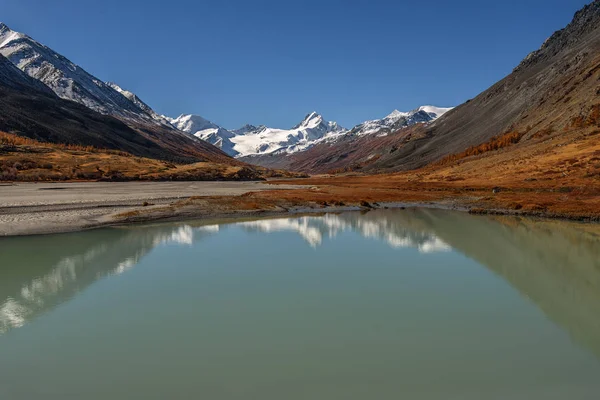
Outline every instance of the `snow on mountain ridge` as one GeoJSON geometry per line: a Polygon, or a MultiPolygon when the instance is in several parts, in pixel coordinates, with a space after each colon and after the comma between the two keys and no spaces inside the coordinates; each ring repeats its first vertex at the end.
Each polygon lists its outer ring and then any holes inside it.
{"type": "Polygon", "coordinates": [[[281,129],[262,126],[258,129],[254,131],[248,131],[243,135],[234,136],[231,140],[234,144],[234,148],[242,156],[272,153],[293,153],[304,150],[310,147],[319,140],[330,135],[338,133],[346,130],[334,122],[326,122],[321,115],[314,111],[306,115],[302,122],[290,129],[281,129]]]}
{"type": "Polygon", "coordinates": [[[173,126],[211,143],[217,146],[230,155],[237,157],[278,152],[291,153],[306,149],[319,140],[329,135],[334,135],[346,131],[335,122],[326,122],[321,115],[316,112],[311,112],[298,124],[291,129],[270,128],[263,125],[256,126],[248,124],[241,128],[234,130],[228,130],[197,115],[181,115],[174,119],[166,117],[173,126]]]}
{"type": "Polygon", "coordinates": [[[429,114],[435,114],[434,120],[440,117],[449,111],[453,109],[453,107],[439,107],[428,105],[424,106],[422,106],[417,109],[420,111],[424,111],[429,114]]]}
{"type": "Polygon", "coordinates": [[[173,126],[178,129],[210,143],[218,147],[231,156],[238,156],[239,152],[234,149],[234,145],[230,139],[235,136],[235,134],[204,118],[198,115],[189,114],[187,115],[183,114],[176,118],[163,117],[173,126]]]}
{"type": "Polygon", "coordinates": [[[432,122],[451,109],[432,106],[423,106],[408,112],[394,111],[382,119],[366,121],[348,130],[340,126],[335,122],[328,122],[318,113],[314,111],[306,115],[302,121],[291,129],[270,128],[263,125],[257,126],[247,124],[243,127],[235,130],[228,130],[197,115],[182,115],[174,119],[166,117],[173,126],[217,146],[230,155],[238,157],[266,154],[279,154],[294,153],[306,150],[314,145],[325,142],[332,143],[347,135],[363,135],[374,134],[385,135],[401,128],[419,123],[427,123],[432,122]]]}
{"type": "Polygon", "coordinates": [[[54,91],[61,98],[74,101],[102,114],[111,115],[127,119],[153,121],[153,117],[123,94],[106,83],[90,74],[82,68],[56,52],[26,35],[12,30],[5,23],[0,23],[0,53],[25,73],[40,81],[54,91]]]}
{"type": "Polygon", "coordinates": [[[443,108],[427,105],[429,106],[423,106],[408,112],[404,112],[395,110],[384,118],[380,119],[366,121],[357,125],[348,132],[347,134],[361,136],[371,134],[385,135],[402,128],[419,123],[428,123],[434,121],[453,108],[443,108]]]}
{"type": "Polygon", "coordinates": [[[244,135],[251,132],[257,132],[266,129],[266,126],[262,125],[256,126],[250,124],[247,124],[243,126],[243,127],[230,131],[236,135],[244,135]]]}

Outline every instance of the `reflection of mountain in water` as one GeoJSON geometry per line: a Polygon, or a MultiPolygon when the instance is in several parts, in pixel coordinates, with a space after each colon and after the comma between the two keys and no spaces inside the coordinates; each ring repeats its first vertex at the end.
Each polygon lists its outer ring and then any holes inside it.
{"type": "Polygon", "coordinates": [[[448,245],[430,232],[419,229],[409,228],[404,221],[394,217],[398,212],[381,212],[359,213],[327,214],[321,217],[309,216],[290,219],[275,219],[244,222],[237,224],[251,231],[268,232],[289,231],[299,233],[313,248],[321,245],[324,237],[334,237],[342,232],[351,231],[357,232],[366,238],[371,238],[383,241],[395,248],[413,247],[424,253],[452,250],[448,245]]]}
{"type": "MultiPolygon", "coordinates": [[[[365,237],[381,240],[393,247],[415,247],[421,252],[446,251],[452,248],[477,261],[508,281],[516,289],[536,304],[551,319],[565,328],[578,343],[590,348],[600,357],[600,226],[550,221],[537,221],[508,217],[484,217],[440,210],[409,209],[400,211],[380,210],[363,214],[359,213],[241,222],[233,225],[252,232],[290,231],[299,233],[312,247],[322,245],[324,237],[333,237],[345,231],[354,231],[365,237]]],[[[120,273],[132,267],[155,246],[168,241],[188,245],[220,230],[217,225],[194,228],[188,226],[158,225],[131,229],[108,229],[75,234],[24,238],[7,238],[0,241],[0,334],[21,325],[70,298],[104,276],[120,273]]]]}
{"type": "MultiPolygon", "coordinates": [[[[25,322],[67,300],[97,280],[105,276],[121,273],[137,264],[142,257],[158,244],[172,242],[191,245],[195,233],[190,226],[170,227],[148,227],[150,228],[101,230],[83,233],[25,238],[8,238],[0,242],[0,306],[0,334],[13,328],[22,326],[25,322]]],[[[205,227],[198,230],[210,233],[212,227],[205,227]]]]}
{"type": "Polygon", "coordinates": [[[510,217],[491,217],[473,216],[460,213],[431,210],[409,210],[398,214],[413,226],[428,230],[458,251],[477,261],[505,279],[523,295],[532,301],[552,320],[567,330],[575,341],[588,348],[600,357],[600,225],[582,224],[557,221],[543,221],[510,217]]]}
{"type": "Polygon", "coordinates": [[[442,251],[453,249],[477,261],[508,281],[511,285],[537,305],[550,319],[567,329],[574,340],[591,349],[600,357],[600,226],[554,221],[544,221],[506,217],[486,217],[469,215],[464,213],[425,209],[379,210],[362,215],[357,213],[288,219],[266,220],[241,223],[246,229],[264,232],[279,231],[296,231],[314,248],[322,243],[323,237],[332,237],[343,231],[352,230],[366,237],[380,239],[395,247],[416,247],[422,252],[442,251]]]}

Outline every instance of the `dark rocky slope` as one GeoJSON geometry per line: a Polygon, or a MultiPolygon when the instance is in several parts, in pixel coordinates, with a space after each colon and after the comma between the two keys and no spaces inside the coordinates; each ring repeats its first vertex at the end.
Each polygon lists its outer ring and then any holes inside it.
{"type": "Polygon", "coordinates": [[[182,132],[150,124],[144,125],[129,126],[114,117],[99,114],[80,104],[59,98],[49,88],[39,81],[30,77],[16,67],[8,60],[0,54],[0,130],[14,133],[42,141],[89,146],[101,148],[122,150],[135,155],[183,162],[210,161],[239,164],[212,145],[190,137],[182,132]]]}
{"type": "Polygon", "coordinates": [[[403,146],[396,151],[385,154],[366,169],[372,171],[414,169],[487,141],[510,131],[519,131],[527,137],[549,131],[557,131],[573,124],[577,118],[588,116],[593,105],[600,102],[600,0],[596,0],[576,13],[572,22],[565,28],[556,32],[536,51],[532,53],[508,76],[473,99],[451,111],[432,124],[423,137],[415,140],[409,145],[403,146]]]}

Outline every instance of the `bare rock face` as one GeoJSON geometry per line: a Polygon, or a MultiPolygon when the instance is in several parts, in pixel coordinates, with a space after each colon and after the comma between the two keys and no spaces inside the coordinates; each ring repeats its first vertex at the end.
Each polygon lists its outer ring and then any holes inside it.
{"type": "Polygon", "coordinates": [[[600,1],[595,1],[576,12],[572,21],[567,27],[556,32],[544,42],[540,49],[534,51],[527,56],[514,70],[516,72],[530,66],[548,59],[556,55],[565,48],[576,46],[578,42],[588,34],[596,29],[600,23],[600,1]]]}

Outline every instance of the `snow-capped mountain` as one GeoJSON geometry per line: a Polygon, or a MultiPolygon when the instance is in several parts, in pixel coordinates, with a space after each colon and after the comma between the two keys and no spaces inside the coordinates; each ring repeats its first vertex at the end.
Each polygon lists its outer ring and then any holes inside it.
{"type": "Polygon", "coordinates": [[[55,95],[46,85],[24,73],[2,55],[0,53],[0,83],[4,86],[10,87],[10,88],[23,91],[32,89],[51,96],[55,95]]]}
{"type": "Polygon", "coordinates": [[[234,148],[234,143],[232,143],[230,139],[234,137],[236,134],[209,121],[198,115],[181,115],[177,118],[164,117],[171,125],[180,130],[191,134],[218,147],[223,151],[229,155],[234,156],[240,155],[238,151],[234,148]]]}
{"type": "Polygon", "coordinates": [[[232,132],[236,135],[244,135],[251,132],[256,132],[262,130],[266,128],[264,125],[256,126],[249,124],[247,124],[242,127],[231,131],[232,132]]]}
{"type": "Polygon", "coordinates": [[[315,111],[307,115],[302,121],[291,129],[285,129],[271,128],[264,126],[260,126],[251,131],[248,126],[237,131],[237,135],[230,139],[234,144],[235,150],[242,156],[261,154],[286,153],[293,153],[307,149],[315,143],[323,138],[342,133],[346,130],[335,122],[325,121],[323,117],[315,111]]]}
{"type": "Polygon", "coordinates": [[[44,84],[61,98],[77,102],[95,111],[116,117],[128,123],[158,126],[177,135],[183,131],[216,146],[229,155],[238,157],[297,153],[308,149],[321,142],[333,142],[347,135],[358,136],[370,134],[384,135],[406,126],[433,121],[450,109],[425,106],[409,112],[395,111],[383,119],[364,122],[348,131],[334,122],[326,121],[318,112],[311,112],[298,124],[290,129],[273,128],[262,125],[258,126],[248,125],[236,130],[228,130],[197,115],[183,115],[173,119],[158,114],[135,94],[122,88],[114,83],[106,83],[90,74],[63,56],[26,35],[12,30],[4,24],[0,23],[0,54],[4,56],[23,72],[44,84]]]}
{"type": "Polygon", "coordinates": [[[173,126],[217,146],[230,155],[237,157],[253,156],[271,154],[289,154],[304,151],[319,143],[326,142],[332,143],[348,135],[359,136],[371,134],[384,135],[402,128],[419,123],[427,123],[432,122],[451,109],[432,106],[423,106],[409,112],[401,112],[396,110],[384,118],[364,122],[349,130],[345,129],[334,122],[326,121],[321,115],[316,112],[309,113],[299,124],[290,129],[271,128],[264,125],[255,126],[249,124],[234,130],[228,130],[198,115],[182,115],[177,118],[165,117],[173,126]]]}
{"type": "Polygon", "coordinates": [[[61,98],[78,102],[95,111],[105,114],[127,119],[154,121],[153,117],[127,97],[110,85],[95,77],[63,56],[26,35],[12,30],[4,24],[0,22],[0,53],[28,75],[40,81],[50,88],[61,98]]]}
{"type": "Polygon", "coordinates": [[[357,125],[348,132],[348,134],[361,136],[371,134],[384,135],[402,128],[419,123],[428,123],[434,121],[453,108],[443,108],[432,106],[422,106],[414,110],[407,112],[403,112],[395,110],[387,116],[381,119],[366,121],[357,125]]]}
{"type": "Polygon", "coordinates": [[[292,153],[303,150],[324,138],[340,134],[346,131],[335,122],[325,121],[322,116],[315,112],[306,115],[305,119],[291,129],[280,129],[267,127],[263,125],[258,126],[248,125],[235,130],[228,130],[197,115],[182,115],[174,119],[166,117],[173,126],[219,147],[229,155],[240,157],[259,154],[284,153],[292,153]]]}

